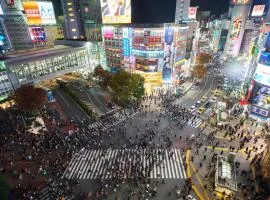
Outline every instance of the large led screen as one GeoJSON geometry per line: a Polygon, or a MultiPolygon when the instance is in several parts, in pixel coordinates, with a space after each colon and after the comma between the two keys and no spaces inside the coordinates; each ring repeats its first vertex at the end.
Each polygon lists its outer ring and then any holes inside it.
{"type": "Polygon", "coordinates": [[[270,66],[265,65],[258,63],[254,76],[254,80],[255,80],[260,83],[267,86],[270,86],[270,66]]]}
{"type": "Polygon", "coordinates": [[[131,23],[131,0],[101,0],[101,4],[102,20],[104,24],[124,23],[131,23]]]}
{"type": "Polygon", "coordinates": [[[262,16],[265,8],[265,5],[254,5],[251,16],[258,16],[256,17],[261,16],[262,16]]]}
{"type": "Polygon", "coordinates": [[[30,1],[26,2],[23,2],[24,11],[25,11],[27,18],[28,24],[31,25],[41,25],[52,24],[56,24],[56,22],[53,7],[52,2],[41,2],[30,1]]]}

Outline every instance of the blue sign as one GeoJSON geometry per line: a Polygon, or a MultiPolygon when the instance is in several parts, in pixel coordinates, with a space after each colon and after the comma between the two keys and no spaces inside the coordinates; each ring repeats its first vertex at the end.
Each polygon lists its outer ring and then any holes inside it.
{"type": "Polygon", "coordinates": [[[171,81],[172,72],[171,68],[163,68],[163,71],[162,76],[163,82],[168,83],[172,82],[171,81]]]}
{"type": "Polygon", "coordinates": [[[129,39],[127,38],[123,38],[123,53],[125,57],[129,57],[130,55],[130,46],[129,39]]]}
{"type": "Polygon", "coordinates": [[[265,65],[270,66],[270,53],[266,52],[262,52],[259,59],[259,63],[265,65]]]}
{"type": "Polygon", "coordinates": [[[173,41],[174,37],[174,29],[171,27],[166,27],[165,30],[165,41],[166,45],[171,45],[173,41]]]}

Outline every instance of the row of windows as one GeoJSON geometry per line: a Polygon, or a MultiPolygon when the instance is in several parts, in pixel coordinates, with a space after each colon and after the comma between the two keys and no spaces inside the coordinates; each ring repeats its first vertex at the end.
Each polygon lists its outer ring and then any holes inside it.
{"type": "Polygon", "coordinates": [[[13,90],[10,90],[1,92],[1,89],[0,91],[0,96],[5,96],[11,94],[13,90]]]}

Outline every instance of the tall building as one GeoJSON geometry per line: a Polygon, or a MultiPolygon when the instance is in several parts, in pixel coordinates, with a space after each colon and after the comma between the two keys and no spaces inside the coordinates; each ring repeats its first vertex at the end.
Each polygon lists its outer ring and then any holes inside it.
{"type": "Polygon", "coordinates": [[[80,1],[76,0],[61,0],[64,15],[65,23],[65,35],[66,39],[84,39],[84,33],[82,20],[81,16],[81,12],[80,1]]]}
{"type": "Polygon", "coordinates": [[[33,48],[33,44],[31,38],[29,30],[29,27],[26,20],[26,17],[23,12],[23,8],[22,4],[20,0],[0,0],[0,2],[3,12],[3,21],[6,32],[8,36],[7,40],[8,39],[10,40],[11,48],[16,50],[27,49],[33,48]]]}
{"type": "Polygon", "coordinates": [[[183,69],[182,68],[185,63],[187,32],[188,28],[186,25],[174,24],[138,24],[131,26],[120,25],[108,26],[104,26],[103,30],[103,34],[108,67],[113,73],[117,71],[121,68],[131,72],[141,74],[145,79],[145,84],[146,90],[150,90],[156,87],[160,87],[163,83],[168,84],[172,84],[177,81],[183,69]]]}
{"type": "Polygon", "coordinates": [[[231,0],[230,4],[229,15],[231,19],[230,26],[228,34],[225,48],[224,52],[226,56],[230,56],[235,57],[239,55],[239,53],[243,37],[245,31],[245,27],[246,21],[248,18],[252,2],[252,0],[243,1],[241,0],[231,0]]]}
{"type": "Polygon", "coordinates": [[[5,26],[3,17],[1,15],[0,17],[0,55],[3,54],[4,54],[10,50],[11,50],[11,43],[5,26]]]}
{"type": "Polygon", "coordinates": [[[183,21],[185,21],[189,20],[189,14],[190,0],[177,0],[176,2],[175,19],[175,23],[179,24],[183,21]]]}

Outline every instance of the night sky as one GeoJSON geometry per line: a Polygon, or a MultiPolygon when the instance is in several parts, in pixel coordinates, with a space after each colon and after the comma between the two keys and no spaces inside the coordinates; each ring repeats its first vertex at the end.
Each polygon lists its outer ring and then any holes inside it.
{"type": "MultiPolygon", "coordinates": [[[[135,23],[163,23],[174,22],[176,0],[132,0],[132,21],[135,23]]],[[[199,10],[210,10],[212,15],[213,14],[218,16],[228,10],[229,0],[191,0],[191,6],[199,6],[199,10]]],[[[62,15],[61,0],[52,0],[54,4],[54,8],[57,16],[62,15]]],[[[270,0],[254,0],[252,4],[268,4],[267,7],[268,9],[270,0]]]]}

